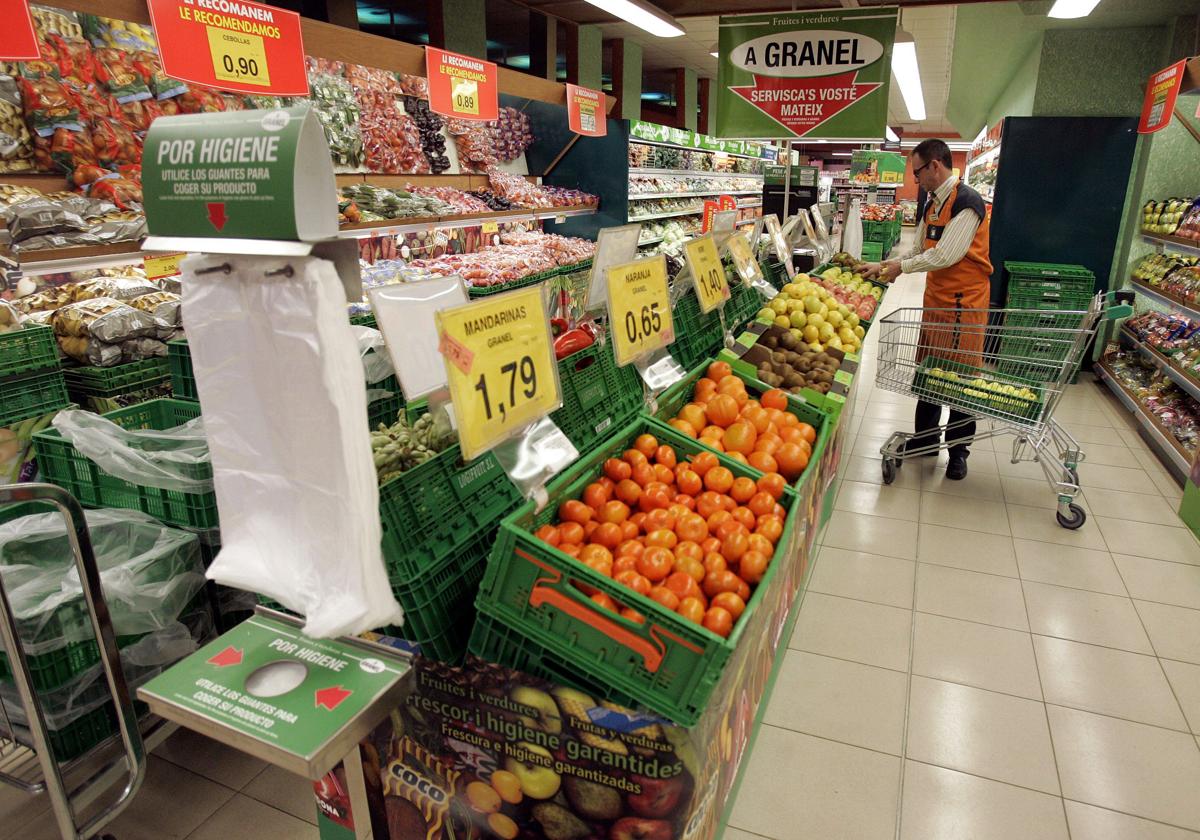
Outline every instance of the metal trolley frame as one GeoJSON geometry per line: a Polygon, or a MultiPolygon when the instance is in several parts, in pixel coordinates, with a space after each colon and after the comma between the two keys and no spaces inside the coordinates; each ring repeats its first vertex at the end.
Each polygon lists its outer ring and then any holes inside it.
{"type": "Polygon", "coordinates": [[[68,790],[67,775],[51,749],[45,716],[33,682],[7,594],[0,580],[0,645],[8,654],[15,686],[24,708],[30,744],[23,744],[14,737],[16,732],[5,704],[0,699],[0,781],[31,794],[46,791],[58,830],[65,840],[85,840],[93,837],[128,805],[144,780],[147,758],[131,695],[125,677],[108,608],[102,596],[101,581],[83,511],[76,498],[60,488],[49,484],[30,483],[17,485],[0,485],[0,508],[9,503],[43,502],[52,504],[67,519],[67,535],[74,557],[90,621],[98,644],[104,675],[116,706],[122,752],[114,762],[87,777],[80,785],[68,790]],[[85,801],[94,800],[102,788],[108,788],[111,769],[125,764],[125,784],[117,796],[81,825],[79,819],[85,801]]]}
{"type": "Polygon", "coordinates": [[[880,319],[877,387],[956,409],[971,416],[969,420],[938,426],[929,433],[938,440],[909,447],[916,433],[895,431],[880,449],[884,484],[891,484],[905,459],[934,454],[959,442],[949,434],[969,422],[979,421],[973,440],[1013,435],[1011,462],[1031,461],[1039,463],[1058,500],[1057,519],[1062,528],[1077,529],[1085,523],[1087,513],[1073,501],[1080,491],[1078,469],[1085,456],[1075,438],[1054,419],[1054,413],[1077,370],[1101,319],[1125,318],[1133,312],[1127,304],[1111,304],[1103,292],[1092,297],[1086,310],[960,309],[901,308],[880,319]],[[976,344],[980,350],[962,350],[976,344]]]}

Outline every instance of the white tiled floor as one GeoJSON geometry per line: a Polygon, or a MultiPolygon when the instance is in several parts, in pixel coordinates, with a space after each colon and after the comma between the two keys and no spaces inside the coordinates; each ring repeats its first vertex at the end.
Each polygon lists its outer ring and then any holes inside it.
{"type": "MultiPolygon", "coordinates": [[[[1054,520],[1055,499],[1036,464],[1009,464],[1009,439],[998,438],[973,448],[966,481],[945,480],[945,457],[908,462],[893,485],[882,486],[877,447],[893,429],[907,429],[912,400],[874,388],[871,346],[854,414],[859,421],[839,496],[742,789],[727,837],[778,840],[899,838],[903,840],[1200,840],[1200,749],[1194,736],[1200,724],[1200,545],[1176,516],[1180,489],[1157,463],[1118,404],[1090,378],[1070,387],[1058,415],[1089,456],[1080,469],[1087,523],[1077,532],[1064,531],[1054,520]],[[767,806],[772,796],[795,805],[767,806]]],[[[920,305],[921,277],[903,276],[884,308],[920,305]]]]}
{"type": "MultiPolygon", "coordinates": [[[[975,446],[965,482],[944,480],[945,456],[908,463],[892,486],[882,486],[877,446],[895,428],[907,428],[911,399],[873,388],[874,350],[868,346],[850,442],[841,491],[815,567],[732,817],[729,840],[1200,840],[1200,546],[1175,515],[1181,491],[1140,440],[1124,410],[1091,380],[1070,387],[1059,416],[1092,456],[1080,469],[1089,521],[1079,532],[1065,531],[1054,522],[1052,496],[1037,465],[1010,465],[1005,438],[975,446]]],[[[153,756],[144,791],[110,830],[121,840],[248,837],[271,840],[317,837],[311,787],[302,780],[191,734],[179,733],[153,756]]],[[[0,786],[0,838],[56,838],[43,800],[26,801],[0,786]]],[[[886,309],[920,304],[920,277],[903,277],[889,297],[886,309]]]]}

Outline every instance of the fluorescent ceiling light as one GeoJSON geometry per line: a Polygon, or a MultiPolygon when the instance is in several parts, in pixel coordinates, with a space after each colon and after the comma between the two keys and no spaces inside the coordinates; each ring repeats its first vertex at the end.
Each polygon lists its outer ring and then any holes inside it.
{"type": "Polygon", "coordinates": [[[926,118],[926,113],[914,39],[912,35],[902,29],[897,29],[892,58],[892,71],[900,88],[910,119],[921,122],[926,118]]]}
{"type": "Polygon", "coordinates": [[[885,126],[885,136],[888,141],[893,142],[898,142],[899,138],[895,131],[889,126],[885,126]]]}
{"type": "Polygon", "coordinates": [[[831,156],[852,156],[853,152],[830,152],[831,156]]]}
{"type": "Polygon", "coordinates": [[[1048,13],[1050,18],[1069,19],[1080,18],[1088,16],[1101,0],[1057,0],[1048,13]]]}
{"type": "Polygon", "coordinates": [[[686,32],[672,17],[653,5],[642,0],[586,0],[592,5],[634,25],[656,36],[665,38],[682,36],[686,32]]]}

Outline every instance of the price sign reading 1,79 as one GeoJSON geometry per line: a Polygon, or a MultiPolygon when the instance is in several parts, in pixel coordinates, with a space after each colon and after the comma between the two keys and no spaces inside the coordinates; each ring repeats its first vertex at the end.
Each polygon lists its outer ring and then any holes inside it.
{"type": "Polygon", "coordinates": [[[691,240],[685,244],[685,256],[693,278],[702,313],[709,312],[730,298],[731,294],[713,236],[706,236],[691,240]]]}
{"type": "Polygon", "coordinates": [[[665,255],[639,260],[607,268],[607,281],[609,316],[617,364],[621,367],[673,342],[674,335],[665,255]]]}
{"type": "Polygon", "coordinates": [[[435,313],[440,339],[439,348],[444,358],[464,458],[470,460],[535,421],[557,409],[561,403],[560,387],[550,334],[550,328],[541,286],[532,286],[435,313]]]}

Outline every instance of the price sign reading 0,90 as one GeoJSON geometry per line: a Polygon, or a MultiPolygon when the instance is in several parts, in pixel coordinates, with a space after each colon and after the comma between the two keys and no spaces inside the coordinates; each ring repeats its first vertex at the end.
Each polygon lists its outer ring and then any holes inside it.
{"type": "Polygon", "coordinates": [[[214,74],[218,80],[265,86],[270,86],[270,73],[263,40],[259,35],[233,32],[210,26],[206,28],[213,65],[214,74]]]}
{"type": "Polygon", "coordinates": [[[607,268],[608,307],[616,361],[622,367],[674,342],[674,335],[665,256],[661,255],[655,258],[640,260],[607,268]]]}
{"type": "Polygon", "coordinates": [[[549,322],[540,286],[534,286],[438,312],[436,316],[440,340],[439,348],[445,359],[450,393],[457,419],[464,458],[471,459],[526,426],[555,410],[561,402],[557,370],[551,342],[549,322]]]}
{"type": "Polygon", "coordinates": [[[688,241],[685,245],[685,256],[693,278],[702,313],[708,313],[729,299],[731,295],[723,267],[713,237],[707,236],[688,241]]]}

